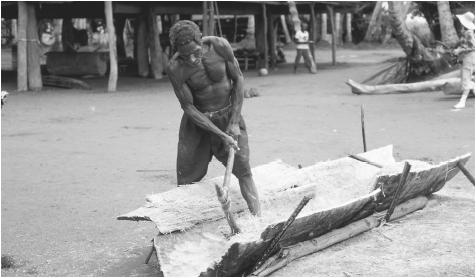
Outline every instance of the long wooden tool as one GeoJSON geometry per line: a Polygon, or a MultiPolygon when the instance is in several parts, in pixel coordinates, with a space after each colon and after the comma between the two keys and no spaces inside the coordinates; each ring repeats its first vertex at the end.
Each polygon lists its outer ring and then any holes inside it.
{"type": "Polygon", "coordinates": [[[365,158],[358,155],[352,154],[348,154],[348,158],[349,157],[356,160],[366,163],[379,168],[383,168],[383,165],[379,164],[375,162],[373,162],[365,158]]]}
{"type": "Polygon", "coordinates": [[[232,146],[229,149],[226,169],[224,177],[223,185],[215,184],[218,199],[220,202],[225,215],[225,217],[231,229],[231,235],[238,234],[240,230],[230,210],[229,186],[232,171],[234,162],[235,150],[232,146]]]}
{"type": "Polygon", "coordinates": [[[468,179],[473,185],[474,187],[475,183],[475,180],[471,173],[465,168],[461,162],[458,162],[457,165],[458,167],[461,171],[468,179]]]}
{"type": "Polygon", "coordinates": [[[387,213],[384,219],[385,222],[388,222],[394,210],[400,196],[401,189],[402,189],[405,183],[411,168],[411,165],[407,162],[405,162],[404,166],[403,171],[400,177],[399,183],[396,189],[392,200],[390,206],[387,211],[387,213]]]}
{"type": "Polygon", "coordinates": [[[253,272],[260,268],[269,258],[274,252],[279,243],[280,240],[287,230],[291,225],[294,221],[300,212],[314,196],[313,194],[309,195],[303,197],[303,198],[299,204],[288,219],[284,224],[279,230],[267,246],[263,254],[254,267],[253,266],[252,272],[253,272]]]}

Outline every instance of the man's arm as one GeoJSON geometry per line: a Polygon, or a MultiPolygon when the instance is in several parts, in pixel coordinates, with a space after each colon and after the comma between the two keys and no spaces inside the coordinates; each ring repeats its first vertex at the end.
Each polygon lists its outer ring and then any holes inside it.
{"type": "Polygon", "coordinates": [[[203,129],[216,134],[225,141],[225,143],[236,146],[236,142],[228,135],[222,131],[214,124],[201,112],[193,105],[193,97],[191,92],[187,85],[183,81],[181,77],[177,76],[178,75],[175,71],[173,65],[169,64],[166,69],[169,78],[173,86],[176,95],[184,112],[189,116],[196,125],[203,129]]]}
{"type": "Polygon", "coordinates": [[[231,93],[231,115],[226,132],[236,139],[240,134],[239,124],[241,112],[244,96],[244,79],[237,60],[234,56],[232,48],[228,41],[222,38],[216,37],[204,37],[204,43],[212,43],[215,50],[218,54],[224,58],[226,63],[227,73],[229,77],[232,81],[233,85],[231,93]]]}

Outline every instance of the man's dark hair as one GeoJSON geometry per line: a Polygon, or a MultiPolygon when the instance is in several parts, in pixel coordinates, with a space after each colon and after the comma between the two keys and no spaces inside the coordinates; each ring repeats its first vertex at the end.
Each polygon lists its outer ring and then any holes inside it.
{"type": "Polygon", "coordinates": [[[194,41],[199,44],[201,43],[201,33],[199,28],[197,24],[192,21],[188,20],[180,20],[172,26],[169,32],[169,36],[173,51],[175,52],[178,46],[184,45],[192,41],[194,41]]]}

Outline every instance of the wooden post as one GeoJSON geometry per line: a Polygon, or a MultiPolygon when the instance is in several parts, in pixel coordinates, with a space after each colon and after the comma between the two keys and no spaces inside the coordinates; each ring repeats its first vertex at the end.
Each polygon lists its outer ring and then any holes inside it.
{"type": "Polygon", "coordinates": [[[208,7],[208,1],[203,1],[202,4],[202,32],[203,36],[208,36],[209,34],[209,27],[208,14],[209,16],[208,7]]]}
{"type": "Polygon", "coordinates": [[[214,10],[213,1],[209,1],[207,2],[209,6],[208,8],[209,14],[208,20],[209,18],[209,26],[208,24],[209,31],[208,29],[210,37],[215,35],[215,15],[214,10]]]}
{"type": "Polygon", "coordinates": [[[342,45],[342,31],[341,18],[341,14],[340,12],[336,12],[335,15],[335,24],[334,22],[336,37],[336,44],[338,45],[342,45]]]}
{"type": "Polygon", "coordinates": [[[23,1],[18,1],[18,34],[17,57],[17,91],[27,91],[28,89],[27,59],[27,23],[28,25],[27,4],[23,1]]]}
{"type": "Polygon", "coordinates": [[[315,56],[315,51],[316,33],[316,15],[314,10],[315,4],[316,3],[311,3],[310,6],[311,22],[310,34],[310,40],[313,42],[309,45],[310,47],[310,51],[315,64],[316,61],[315,56]]]}
{"type": "Polygon", "coordinates": [[[271,16],[268,16],[268,24],[267,22],[268,30],[268,37],[270,53],[271,61],[271,68],[275,69],[277,61],[276,44],[276,36],[277,26],[274,22],[275,17],[271,16]]]}
{"type": "Polygon", "coordinates": [[[352,14],[350,13],[346,13],[346,42],[351,43],[352,43],[352,24],[351,26],[352,18],[352,14]]]}
{"type": "Polygon", "coordinates": [[[327,30],[327,13],[322,13],[321,16],[321,39],[327,41],[328,41],[327,30]]]}
{"type": "Polygon", "coordinates": [[[27,60],[28,82],[28,86],[30,90],[38,91],[42,89],[42,84],[40,54],[36,11],[36,3],[28,3],[27,6],[28,21],[27,28],[27,60]]]}
{"type": "Polygon", "coordinates": [[[158,26],[157,16],[151,8],[148,15],[149,35],[149,49],[150,61],[152,73],[154,79],[162,79],[163,75],[162,74],[163,70],[162,53],[160,42],[158,26]]]}
{"type": "Polygon", "coordinates": [[[119,58],[125,58],[126,56],[125,46],[124,39],[124,30],[126,22],[126,18],[117,16],[114,21],[115,25],[116,41],[117,41],[116,46],[117,50],[117,54],[119,58]]]}
{"type": "Polygon", "coordinates": [[[72,21],[73,20],[69,17],[65,17],[62,21],[61,39],[63,50],[63,52],[73,52],[75,51],[73,47],[74,35],[74,29],[72,21]]]}
{"type": "Polygon", "coordinates": [[[234,25],[233,40],[232,39],[233,43],[236,43],[237,33],[237,31],[238,19],[236,15],[234,15],[234,25]]]}
{"type": "Polygon", "coordinates": [[[137,62],[138,70],[138,75],[141,77],[148,77],[149,73],[149,63],[147,43],[147,26],[145,16],[139,16],[137,19],[138,23],[137,24],[136,38],[137,48],[136,52],[137,54],[136,58],[137,62]]]}
{"type": "Polygon", "coordinates": [[[109,92],[116,91],[117,86],[118,72],[117,55],[116,46],[116,42],[115,29],[113,19],[113,14],[112,1],[105,1],[104,4],[106,21],[108,33],[109,45],[110,70],[109,74],[108,89],[109,92]]]}
{"type": "Polygon", "coordinates": [[[267,15],[266,4],[262,2],[263,23],[264,37],[264,66],[263,64],[262,68],[268,69],[269,62],[269,58],[268,39],[268,33],[267,35],[268,29],[267,15]]]}
{"type": "Polygon", "coordinates": [[[332,6],[327,5],[327,9],[329,14],[331,25],[331,36],[332,54],[332,64],[335,65],[336,63],[336,33],[335,28],[334,11],[332,6]]]}

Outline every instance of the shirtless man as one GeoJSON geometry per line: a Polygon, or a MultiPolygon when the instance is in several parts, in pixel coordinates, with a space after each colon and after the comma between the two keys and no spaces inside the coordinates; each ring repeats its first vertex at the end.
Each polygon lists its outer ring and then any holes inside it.
{"type": "Polygon", "coordinates": [[[236,153],[232,172],[238,179],[242,195],[246,201],[250,212],[255,215],[260,215],[260,204],[257,190],[253,181],[249,163],[249,152],[248,141],[245,123],[241,115],[241,111],[243,100],[243,77],[230,45],[225,39],[213,36],[202,37],[199,28],[193,21],[183,20],[176,23],[170,30],[170,40],[174,53],[166,70],[180,104],[184,112],[180,125],[177,164],[177,181],[179,185],[192,183],[201,180],[205,175],[213,154],[222,164],[226,165],[229,147],[235,147],[236,153]]]}

